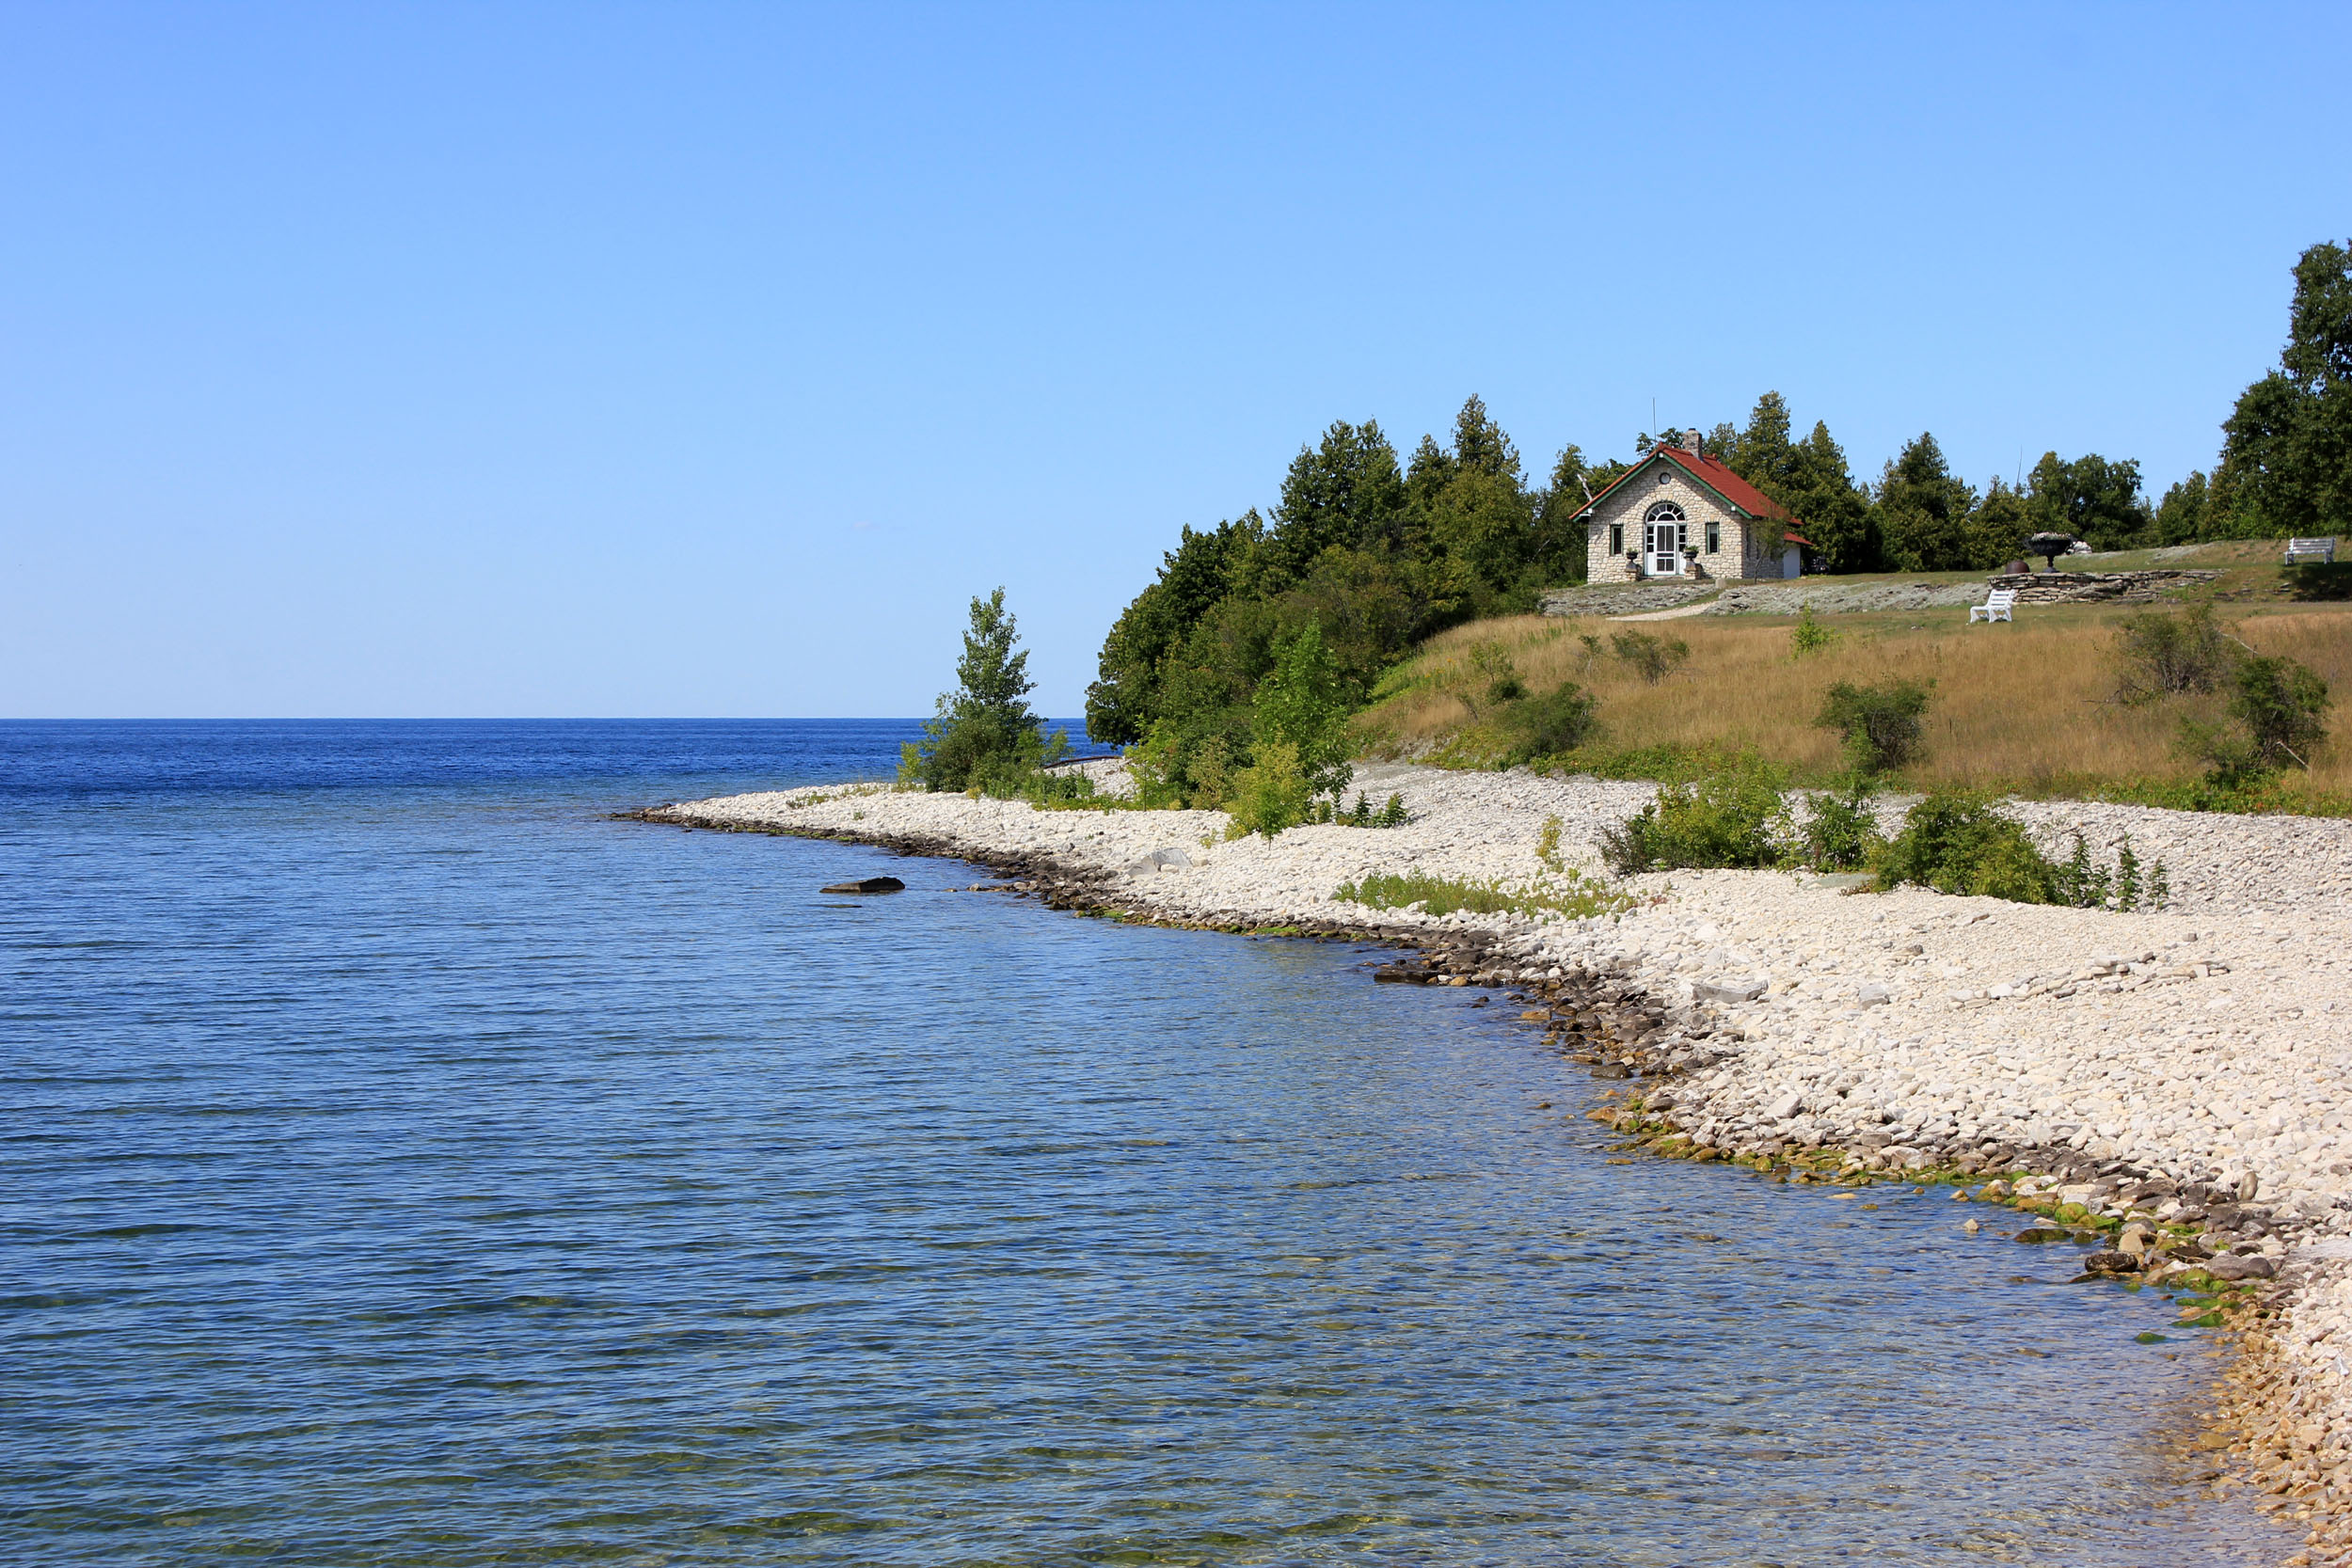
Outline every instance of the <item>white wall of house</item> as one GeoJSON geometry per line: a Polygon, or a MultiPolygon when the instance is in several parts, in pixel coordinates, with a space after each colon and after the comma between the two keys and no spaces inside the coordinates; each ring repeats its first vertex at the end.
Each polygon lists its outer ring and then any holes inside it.
{"type": "Polygon", "coordinates": [[[1656,576],[1647,524],[1653,514],[1668,506],[1680,510],[1686,550],[1679,562],[1680,577],[1724,578],[1779,577],[1783,571],[1782,558],[1751,549],[1748,530],[1742,519],[1709,490],[1673,464],[1662,462],[1630,479],[1609,494],[1587,520],[1588,582],[1623,582],[1656,576]],[[1643,552],[1639,563],[1627,561],[1628,550],[1643,552]]]}

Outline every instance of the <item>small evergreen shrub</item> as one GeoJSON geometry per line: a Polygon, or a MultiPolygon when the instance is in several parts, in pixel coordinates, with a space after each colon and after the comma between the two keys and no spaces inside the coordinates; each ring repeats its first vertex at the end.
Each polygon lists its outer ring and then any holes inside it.
{"type": "Polygon", "coordinates": [[[1353,808],[1333,818],[1342,825],[1366,829],[1397,827],[1403,825],[1408,818],[1399,794],[1392,793],[1384,806],[1376,810],[1371,805],[1367,795],[1359,791],[1353,808]]]}
{"type": "Polygon", "coordinates": [[[1855,772],[1872,775],[1897,770],[1917,757],[1922,748],[1922,717],[1930,703],[1929,686],[1907,680],[1893,680],[1883,684],[1860,686],[1839,681],[1829,688],[1822,708],[1814,721],[1818,727],[1835,730],[1841,735],[1855,772]]]}
{"type": "Polygon", "coordinates": [[[2031,903],[2054,903],[2057,869],[2034,846],[2022,825],[1995,811],[1992,798],[1981,792],[1957,789],[1932,792],[1906,815],[1904,827],[1881,855],[1877,873],[1883,890],[1909,882],[1949,894],[1987,895],[2031,903]]]}

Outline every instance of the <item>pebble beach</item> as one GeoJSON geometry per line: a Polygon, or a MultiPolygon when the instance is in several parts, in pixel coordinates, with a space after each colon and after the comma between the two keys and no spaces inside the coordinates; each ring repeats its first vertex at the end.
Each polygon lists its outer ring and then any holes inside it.
{"type": "MultiPolygon", "coordinates": [[[[2225,1293],[2241,1351],[2208,1429],[2219,1486],[2252,1484],[2311,1530],[2300,1562],[2352,1563],[2352,821],[2230,816],[2082,802],[2012,802],[2008,808],[2057,854],[2078,833],[2106,860],[2126,837],[2144,863],[2164,863],[2170,895],[2165,908],[2126,912],[2028,906],[1906,888],[1883,895],[1802,871],[1686,871],[1625,878],[1623,912],[1581,918],[1376,911],[1332,897],[1343,883],[1406,872],[1529,887],[1558,877],[1538,854],[1547,820],[1558,819],[1556,863],[1605,880],[1595,839],[1651,798],[1643,784],[1368,765],[1349,789],[1402,797],[1409,820],[1392,829],[1313,826],[1229,842],[1222,812],[1066,810],[869,785],[742,795],[652,809],[649,821],[850,839],[994,866],[1009,889],[1172,924],[1373,934],[1418,953],[1381,977],[1502,989],[1594,1085],[1596,1112],[1683,1156],[1773,1165],[1822,1181],[1938,1175],[1977,1203],[1954,1212],[1993,1248],[2035,1227],[2098,1240],[2085,1276],[2190,1281],[2225,1293]]],[[[1087,765],[1107,791],[1121,783],[1116,762],[1087,765]]]]}

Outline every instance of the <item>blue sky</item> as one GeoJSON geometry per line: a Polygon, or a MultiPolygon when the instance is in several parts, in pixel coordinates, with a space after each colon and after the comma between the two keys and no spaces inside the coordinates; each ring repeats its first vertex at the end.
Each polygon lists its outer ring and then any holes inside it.
{"type": "Polygon", "coordinates": [[[2276,358],[2297,251],[2352,234],[2352,169],[2339,111],[2352,7],[848,7],[557,5],[0,6],[0,715],[865,715],[923,712],[948,676],[968,596],[1006,584],[1052,712],[1076,710],[1104,631],[1178,532],[1271,501],[1287,459],[1333,418],[1377,418],[1406,448],[1480,393],[1539,472],[1564,441],[1625,455],[1640,429],[1736,419],[1769,387],[1829,426],[1865,473],[1922,428],[1978,483],[2047,449],[2139,458],[2153,490],[2211,460],[2230,402],[2276,358]]]}

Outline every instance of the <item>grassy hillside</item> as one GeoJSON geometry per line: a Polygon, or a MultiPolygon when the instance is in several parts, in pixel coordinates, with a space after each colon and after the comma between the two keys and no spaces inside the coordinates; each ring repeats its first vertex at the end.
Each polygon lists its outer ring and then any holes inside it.
{"type": "MultiPolygon", "coordinates": [[[[1357,731],[1370,755],[1419,757],[1454,767],[1494,767],[1514,744],[1505,708],[1492,694],[1502,670],[1539,695],[1572,680],[1597,698],[1601,735],[1561,763],[1623,776],[1655,776],[1695,751],[1751,748],[1791,767],[1801,780],[1826,780],[1839,766],[1837,736],[1812,724],[1833,682],[1934,681],[1925,757],[1903,777],[1912,787],[1958,783],[2039,796],[2116,796],[2184,802],[2201,770],[2173,752],[2180,718],[2217,719],[2222,698],[2184,696],[2136,707],[2116,701],[2118,625],[2135,610],[2095,606],[2024,606],[2014,625],[1968,626],[1961,609],[1823,618],[1840,640],[1802,658],[1793,656],[1788,617],[1702,615],[1645,624],[1520,616],[1477,622],[1442,633],[1384,680],[1357,731]],[[1610,651],[1612,635],[1630,630],[1688,641],[1688,660],[1654,686],[1610,651]]],[[[2338,704],[2311,774],[2291,773],[2275,791],[2277,807],[2340,814],[2352,809],[2352,605],[2227,606],[2241,639],[2261,654],[2288,654],[2327,680],[2338,704]]]]}

